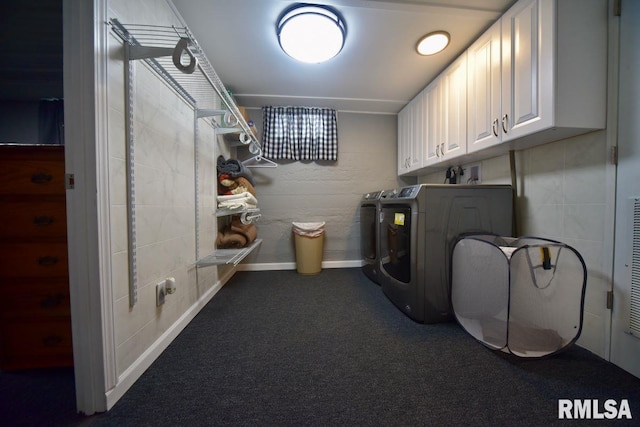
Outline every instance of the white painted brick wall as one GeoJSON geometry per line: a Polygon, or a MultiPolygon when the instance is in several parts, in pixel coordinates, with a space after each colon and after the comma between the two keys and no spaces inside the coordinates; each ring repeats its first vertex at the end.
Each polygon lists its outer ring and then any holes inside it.
{"type": "MultiPolygon", "coordinates": [[[[273,169],[259,168],[252,169],[256,182],[256,190],[262,217],[257,224],[263,242],[258,251],[247,258],[245,263],[289,263],[295,261],[295,250],[291,224],[295,221],[306,222],[326,221],[323,261],[348,261],[361,260],[360,248],[359,203],[363,193],[405,185],[397,178],[396,161],[397,132],[395,115],[378,115],[347,113],[339,113],[338,121],[339,149],[337,162],[303,162],[279,160],[279,166],[273,169]]],[[[262,130],[262,114],[260,110],[254,109],[249,111],[259,130],[262,130]]]]}

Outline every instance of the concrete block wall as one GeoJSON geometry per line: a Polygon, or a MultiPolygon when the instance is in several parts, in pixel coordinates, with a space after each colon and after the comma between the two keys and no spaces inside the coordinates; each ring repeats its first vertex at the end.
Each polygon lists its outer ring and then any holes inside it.
{"type": "MultiPolygon", "coordinates": [[[[125,65],[123,60],[122,41],[111,33],[109,40],[108,84],[109,182],[111,265],[112,290],[114,311],[115,359],[118,375],[124,375],[179,322],[214,286],[219,285],[218,267],[195,269],[196,258],[213,252],[217,227],[215,208],[215,160],[218,154],[229,155],[229,150],[205,120],[198,120],[198,133],[194,128],[195,109],[182,98],[153,70],[142,61],[133,61],[134,99],[133,103],[134,157],[137,277],[137,303],[131,308],[129,293],[129,268],[126,197],[125,99],[124,83],[125,65]],[[169,277],[175,277],[177,286],[177,293],[167,296],[164,306],[156,307],[156,284],[169,277]],[[199,207],[200,227],[196,227],[196,211],[199,207]],[[195,163],[196,153],[198,161],[198,178],[195,163]],[[196,187],[199,191],[196,204],[196,187]],[[199,233],[196,245],[196,229],[199,233]]],[[[136,2],[110,0],[109,16],[130,24],[181,25],[165,0],[148,0],[136,2]]]]}
{"type": "MultiPolygon", "coordinates": [[[[563,242],[575,248],[583,257],[586,265],[588,278],[585,301],[583,332],[578,344],[605,358],[607,330],[609,326],[609,315],[606,309],[606,294],[613,279],[605,261],[612,256],[608,251],[606,231],[607,189],[607,142],[606,131],[597,131],[522,151],[516,152],[516,165],[518,189],[517,204],[517,216],[521,235],[541,237],[563,242]]],[[[506,155],[482,161],[482,184],[511,184],[509,159],[506,155]]],[[[443,183],[444,171],[419,177],[420,183],[443,183]]]]}
{"type": "MultiPolygon", "coordinates": [[[[357,263],[361,261],[360,246],[359,201],[365,192],[399,187],[407,183],[397,177],[397,119],[395,115],[381,115],[338,112],[338,158],[336,162],[323,161],[313,162],[278,160],[278,168],[253,168],[252,172],[256,181],[256,190],[262,217],[256,224],[263,242],[260,248],[246,259],[243,268],[268,269],[284,269],[295,268],[295,249],[291,222],[326,222],[323,261],[343,263],[357,263]]],[[[260,131],[262,128],[262,110],[250,108],[249,113],[260,131]]],[[[243,158],[249,154],[239,149],[238,156],[243,158]]]]}

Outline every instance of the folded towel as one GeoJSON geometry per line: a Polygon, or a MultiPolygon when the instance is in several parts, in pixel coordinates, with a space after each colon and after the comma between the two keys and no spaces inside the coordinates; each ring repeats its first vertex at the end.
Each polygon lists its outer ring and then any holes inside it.
{"type": "Polygon", "coordinates": [[[218,208],[225,209],[254,208],[257,206],[258,201],[250,192],[244,192],[239,194],[225,195],[217,196],[218,208]]]}
{"type": "Polygon", "coordinates": [[[231,159],[225,160],[224,156],[220,155],[217,159],[217,168],[218,174],[229,174],[232,178],[243,177],[247,179],[254,186],[254,182],[252,174],[249,169],[241,162],[236,159],[231,159]]]}

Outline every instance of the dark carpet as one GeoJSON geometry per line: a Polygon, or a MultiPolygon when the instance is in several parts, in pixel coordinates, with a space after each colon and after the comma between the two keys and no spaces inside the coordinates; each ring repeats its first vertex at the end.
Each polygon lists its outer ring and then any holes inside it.
{"type": "Polygon", "coordinates": [[[582,425],[637,425],[640,414],[640,380],[576,345],[560,355],[542,359],[520,359],[487,349],[468,335],[455,323],[424,325],[413,322],[392,305],[378,286],[369,281],[358,269],[329,269],[315,276],[302,276],[293,271],[240,272],[233,277],[110,411],[85,420],[91,426],[203,426],[245,425],[266,426],[446,426],[542,426],[566,424],[558,416],[558,399],[589,399],[629,401],[634,420],[598,420],[582,425]]]}

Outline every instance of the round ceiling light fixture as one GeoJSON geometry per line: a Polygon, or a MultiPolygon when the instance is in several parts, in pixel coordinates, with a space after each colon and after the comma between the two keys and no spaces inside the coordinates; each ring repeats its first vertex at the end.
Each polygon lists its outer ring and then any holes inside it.
{"type": "Polygon", "coordinates": [[[445,49],[448,45],[450,40],[450,36],[448,32],[444,31],[438,31],[427,34],[420,39],[416,45],[416,50],[420,55],[427,56],[435,54],[445,49]]]}
{"type": "Polygon", "coordinates": [[[346,25],[339,12],[330,6],[307,4],[295,4],[294,6],[284,11],[278,21],[277,28],[277,34],[281,48],[288,55],[297,60],[307,63],[320,63],[331,59],[341,51],[344,45],[346,34],[346,25]]]}

